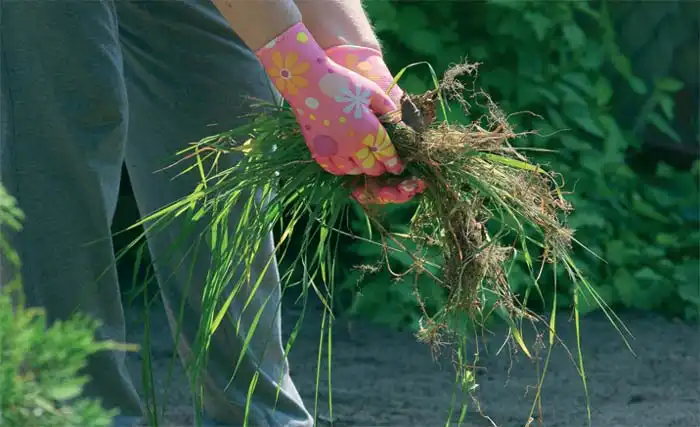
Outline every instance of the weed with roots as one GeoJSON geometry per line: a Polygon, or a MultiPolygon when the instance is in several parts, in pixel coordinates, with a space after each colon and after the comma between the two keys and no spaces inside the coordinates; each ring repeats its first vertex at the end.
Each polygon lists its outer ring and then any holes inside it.
{"type": "MultiPolygon", "coordinates": [[[[404,96],[400,111],[381,117],[398,152],[407,165],[404,176],[388,178],[420,177],[427,185],[426,193],[421,194],[407,234],[393,232],[380,206],[362,206],[369,229],[378,231],[372,241],[386,252],[401,252],[415,261],[407,271],[392,273],[401,278],[427,275],[447,291],[447,303],[435,314],[424,313],[418,338],[436,350],[446,346],[453,348],[458,387],[470,392],[476,384],[466,351],[472,332],[493,311],[510,325],[509,337],[528,357],[533,356],[520,333],[524,321],[546,325],[549,346],[542,378],[555,340],[554,310],[548,322],[525,307],[512,292],[508,282],[508,266],[520,255],[530,270],[535,292],[538,278],[546,264],[565,269],[576,286],[574,312],[577,336],[581,333],[576,305],[581,291],[592,295],[614,324],[619,322],[584,278],[570,257],[571,246],[578,243],[565,221],[572,207],[566,200],[559,175],[530,161],[523,149],[514,148],[511,141],[530,133],[517,133],[508,125],[508,118],[484,92],[466,90],[460,79],[477,73],[475,64],[462,64],[449,69],[440,82],[431,67],[435,89],[422,94],[404,96]],[[469,118],[479,114],[470,124],[460,125],[446,121],[447,100],[460,104],[469,118]],[[440,264],[427,254],[437,250],[443,258],[440,264]]],[[[327,174],[311,157],[291,110],[269,105],[251,115],[249,124],[202,140],[178,154],[193,163],[181,172],[200,174],[200,185],[188,196],[148,216],[137,224],[153,234],[177,219],[203,224],[204,232],[193,237],[212,253],[212,264],[202,297],[203,313],[190,371],[195,396],[201,393],[197,379],[204,369],[211,335],[224,320],[234,297],[245,301],[252,298],[241,289],[257,291],[262,273],[253,274],[253,262],[262,240],[282,224],[274,255],[270,254],[266,269],[277,259],[294,266],[281,274],[283,293],[293,286],[301,286],[304,307],[313,291],[324,305],[319,365],[325,349],[327,357],[332,357],[333,292],[338,238],[343,235],[342,225],[355,201],[350,196],[359,178],[327,174]],[[227,223],[234,205],[241,211],[238,225],[231,230],[227,223]],[[224,156],[237,156],[241,160],[232,168],[221,167],[219,160],[224,156]],[[292,235],[296,241],[296,250],[288,251],[292,235]],[[237,281],[233,272],[242,272],[237,281]]],[[[585,388],[586,383],[579,341],[576,362],[585,388]]],[[[285,350],[290,351],[302,320],[298,321],[285,350]]],[[[266,325],[253,325],[246,333],[246,343],[258,327],[266,325]]],[[[538,392],[530,417],[540,403],[538,392]]],[[[140,243],[138,238],[124,252],[140,243]]],[[[464,417],[466,406],[462,406],[460,418],[464,417]]],[[[331,387],[330,362],[327,375],[331,387]]],[[[397,82],[406,69],[397,74],[397,82]]]]}

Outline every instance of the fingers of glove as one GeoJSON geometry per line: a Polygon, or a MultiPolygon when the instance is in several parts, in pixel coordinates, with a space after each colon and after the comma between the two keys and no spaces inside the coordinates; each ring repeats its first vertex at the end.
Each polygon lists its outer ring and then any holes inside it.
{"type": "MultiPolygon", "coordinates": [[[[358,135],[354,132],[342,134],[337,138],[323,132],[331,133],[333,129],[326,127],[315,129],[315,123],[308,124],[308,119],[298,116],[298,120],[302,126],[304,138],[313,157],[317,162],[322,163],[322,167],[327,170],[333,170],[335,174],[365,174],[371,176],[377,176],[389,172],[396,175],[403,171],[404,165],[397,157],[395,148],[389,138],[385,128],[377,120],[375,130],[358,135]]],[[[366,129],[372,129],[368,125],[366,129]]]]}
{"type": "Polygon", "coordinates": [[[353,190],[353,197],[359,202],[365,205],[402,204],[412,200],[416,194],[410,193],[403,193],[395,187],[384,187],[375,192],[370,192],[364,186],[353,190]]]}
{"type": "Polygon", "coordinates": [[[330,157],[322,157],[314,156],[314,160],[319,164],[319,166],[327,172],[334,175],[346,175],[347,173],[342,168],[338,168],[335,164],[330,157]]]}
{"type": "MultiPolygon", "coordinates": [[[[382,164],[387,172],[394,174],[401,174],[405,167],[399,158],[394,145],[391,140],[385,128],[379,120],[375,118],[377,121],[377,134],[372,138],[366,137],[362,142],[375,156],[376,160],[382,164]]],[[[379,115],[387,114],[398,109],[391,98],[379,89],[371,95],[370,100],[372,110],[379,115]]],[[[379,86],[372,84],[378,89],[379,86]]]]}
{"type": "Polygon", "coordinates": [[[364,204],[387,204],[392,203],[397,204],[406,203],[425,190],[426,186],[424,182],[417,178],[407,178],[398,183],[394,183],[384,182],[380,179],[369,179],[362,185],[356,187],[352,194],[357,201],[364,204]]]}
{"type": "Polygon", "coordinates": [[[339,45],[326,50],[326,52],[331,59],[343,66],[361,75],[378,84],[385,94],[390,87],[388,94],[396,106],[400,105],[403,94],[403,92],[399,86],[393,82],[394,78],[378,50],[362,46],[346,45],[339,45]]]}
{"type": "Polygon", "coordinates": [[[396,110],[398,108],[396,103],[382,90],[380,86],[375,83],[370,81],[373,91],[370,97],[370,107],[377,115],[381,115],[389,113],[396,110]]]}
{"type": "Polygon", "coordinates": [[[405,203],[413,199],[417,195],[421,193],[425,190],[425,185],[423,181],[416,178],[409,178],[396,185],[382,185],[377,192],[379,199],[387,201],[389,203],[405,203]]]}
{"type": "Polygon", "coordinates": [[[388,172],[396,175],[400,174],[404,171],[405,167],[404,163],[400,159],[397,154],[392,157],[384,160],[384,165],[388,172]]]}
{"type": "Polygon", "coordinates": [[[361,150],[352,157],[355,164],[362,174],[375,177],[379,176],[385,173],[386,169],[381,161],[372,153],[367,150],[361,150]]]}
{"type": "Polygon", "coordinates": [[[335,170],[342,171],[342,175],[360,175],[365,172],[358,166],[356,161],[352,158],[334,157],[329,158],[329,162],[332,163],[335,170]]]}
{"type": "Polygon", "coordinates": [[[356,161],[350,158],[334,157],[317,157],[313,158],[319,165],[323,169],[327,172],[337,176],[346,175],[361,175],[365,172],[356,164],[356,161]]]}
{"type": "Polygon", "coordinates": [[[424,181],[416,177],[412,177],[404,180],[397,185],[398,190],[403,193],[418,194],[424,192],[427,187],[424,181]]]}
{"type": "Polygon", "coordinates": [[[386,94],[384,89],[375,82],[356,72],[340,65],[329,59],[334,64],[340,68],[348,72],[355,84],[355,89],[343,94],[351,98],[361,96],[365,97],[369,94],[369,108],[377,115],[383,115],[391,112],[397,110],[398,106],[390,96],[386,94]],[[361,92],[361,87],[365,90],[361,92]]]}
{"type": "Polygon", "coordinates": [[[379,123],[377,123],[378,127],[375,133],[366,135],[360,142],[359,148],[353,154],[353,158],[366,175],[377,176],[386,172],[394,174],[400,174],[405,167],[398,157],[395,147],[391,141],[386,129],[379,123]]]}

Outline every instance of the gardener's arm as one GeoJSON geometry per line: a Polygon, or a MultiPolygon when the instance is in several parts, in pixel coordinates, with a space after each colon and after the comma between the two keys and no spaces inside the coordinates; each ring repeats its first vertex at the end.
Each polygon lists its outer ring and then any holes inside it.
{"type": "Polygon", "coordinates": [[[360,46],[380,50],[380,45],[363,8],[360,0],[296,0],[297,5],[303,17],[303,21],[318,42],[324,49],[345,44],[360,46]]]}
{"type": "Polygon", "coordinates": [[[302,21],[302,15],[294,0],[254,0],[250,1],[236,0],[211,0],[236,33],[251,50],[256,51],[289,28],[302,21]]]}
{"type": "Polygon", "coordinates": [[[359,0],[255,0],[251,1],[233,0],[213,0],[213,2],[237,34],[254,52],[291,26],[303,20],[305,25],[313,35],[320,46],[325,49],[344,44],[362,46],[379,50],[379,43],[359,0]]]}

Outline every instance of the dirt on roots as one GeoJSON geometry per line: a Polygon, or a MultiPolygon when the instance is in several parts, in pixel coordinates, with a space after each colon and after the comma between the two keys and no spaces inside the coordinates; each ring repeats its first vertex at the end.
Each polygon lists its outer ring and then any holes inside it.
{"type": "MultiPolygon", "coordinates": [[[[406,175],[420,178],[426,185],[426,191],[419,196],[421,204],[410,229],[410,239],[418,245],[419,251],[406,251],[415,261],[414,266],[403,274],[428,274],[448,291],[447,302],[438,315],[424,313],[426,329],[420,333],[420,339],[435,348],[444,342],[443,332],[458,339],[459,334],[449,326],[451,319],[477,319],[483,306],[484,289],[496,297],[497,303],[511,318],[537,320],[521,306],[511,292],[504,266],[521,247],[526,231],[541,243],[540,265],[562,261],[570,250],[573,232],[564,223],[572,207],[564,198],[555,173],[541,169],[511,144],[512,140],[534,132],[515,132],[508,122],[508,117],[485,92],[466,88],[462,80],[466,77],[477,79],[477,64],[464,63],[448,68],[437,88],[420,95],[404,95],[400,110],[380,118],[385,125],[399,155],[408,166],[406,175]],[[436,120],[438,110],[450,101],[459,105],[471,122],[465,125],[436,120]],[[436,246],[443,255],[441,270],[436,276],[424,268],[428,261],[421,256],[421,248],[436,246]],[[504,224],[504,211],[507,218],[523,225],[521,230],[512,230],[506,237],[490,235],[487,226],[495,221],[504,224]]],[[[403,246],[383,228],[380,209],[366,208],[369,217],[384,233],[384,238],[403,246]]]]}

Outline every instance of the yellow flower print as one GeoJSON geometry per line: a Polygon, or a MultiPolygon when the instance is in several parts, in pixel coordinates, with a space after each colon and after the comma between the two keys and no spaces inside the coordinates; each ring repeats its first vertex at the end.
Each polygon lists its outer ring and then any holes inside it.
{"type": "Polygon", "coordinates": [[[346,57],[346,67],[369,79],[376,82],[380,80],[381,76],[374,72],[371,64],[367,61],[360,61],[356,54],[348,54],[346,57]]]}
{"type": "Polygon", "coordinates": [[[355,153],[357,158],[360,162],[362,167],[366,169],[370,169],[375,165],[376,161],[374,154],[369,147],[363,147],[355,153]]]}
{"type": "Polygon", "coordinates": [[[309,38],[307,34],[305,32],[301,31],[302,32],[298,32],[296,36],[297,41],[302,44],[306,44],[308,42],[309,38]]]}
{"type": "Polygon", "coordinates": [[[281,52],[277,51],[272,53],[272,60],[275,67],[270,69],[270,75],[274,80],[276,87],[282,92],[286,92],[291,95],[296,95],[299,88],[303,88],[308,86],[308,80],[302,76],[310,67],[310,64],[306,62],[298,62],[298,55],[294,52],[287,53],[283,58],[281,52]]]}
{"type": "Polygon", "coordinates": [[[369,168],[373,167],[377,159],[388,159],[396,156],[395,148],[391,142],[384,127],[380,126],[376,135],[371,134],[366,136],[362,141],[363,147],[355,153],[356,157],[361,161],[364,168],[369,168]]]}

